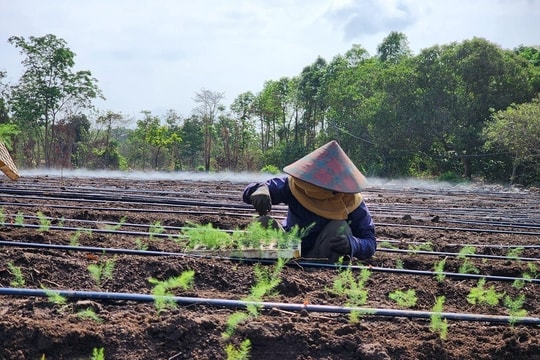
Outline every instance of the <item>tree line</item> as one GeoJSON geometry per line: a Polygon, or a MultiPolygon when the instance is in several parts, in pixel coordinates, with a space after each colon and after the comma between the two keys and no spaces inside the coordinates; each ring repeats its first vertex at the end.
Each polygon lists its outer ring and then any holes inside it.
{"type": "Polygon", "coordinates": [[[91,102],[103,95],[90,71],[73,71],[75,53],[69,49],[65,41],[53,35],[26,38],[14,36],[7,41],[19,49],[23,57],[24,72],[17,84],[3,84],[6,73],[0,70],[0,140],[6,143],[19,168],[47,167],[58,168],[228,171],[255,171],[270,167],[279,169],[332,139],[337,140],[357,166],[368,176],[391,177],[433,177],[445,180],[480,178],[486,181],[540,185],[540,47],[523,45],[511,50],[505,49],[481,37],[427,48],[414,55],[410,49],[406,34],[392,31],[380,44],[375,55],[371,55],[361,45],[354,45],[344,54],[339,54],[329,61],[319,57],[296,76],[266,81],[259,94],[248,91],[238,95],[228,107],[223,104],[224,93],[203,88],[194,95],[195,107],[190,116],[182,117],[171,109],[162,117],[143,110],[138,119],[130,119],[120,113],[98,111],[91,102]]]}

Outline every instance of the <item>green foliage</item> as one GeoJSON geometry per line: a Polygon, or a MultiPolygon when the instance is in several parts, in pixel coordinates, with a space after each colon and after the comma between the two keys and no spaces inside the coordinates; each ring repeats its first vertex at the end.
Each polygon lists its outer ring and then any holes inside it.
{"type": "Polygon", "coordinates": [[[462,274],[479,274],[480,272],[480,270],[476,267],[474,265],[469,259],[465,259],[458,269],[458,272],[462,274]]]}
{"type": "Polygon", "coordinates": [[[233,344],[227,344],[225,351],[227,356],[227,360],[245,360],[249,359],[251,350],[251,343],[249,339],[246,339],[240,344],[239,348],[235,348],[233,344]]]}
{"type": "Polygon", "coordinates": [[[517,105],[513,104],[504,110],[500,110],[492,114],[492,120],[488,122],[483,132],[486,142],[484,146],[488,149],[502,147],[513,154],[513,160],[512,173],[507,175],[512,184],[519,178],[521,183],[528,184],[538,179],[539,172],[532,170],[529,176],[524,175],[520,176],[516,173],[520,166],[527,168],[527,165],[537,169],[540,162],[540,155],[538,151],[540,147],[540,95],[534,101],[517,105]]]}
{"type": "Polygon", "coordinates": [[[51,219],[46,217],[41,211],[38,211],[37,214],[40,224],[39,231],[48,231],[50,228],[51,223],[51,219]]]}
{"type": "Polygon", "coordinates": [[[468,255],[470,255],[475,254],[476,250],[476,248],[472,246],[463,246],[465,247],[461,248],[457,256],[458,259],[466,259],[468,255]]]}
{"type": "Polygon", "coordinates": [[[43,288],[44,291],[49,301],[54,304],[60,306],[65,306],[67,302],[67,298],[61,295],[57,292],[49,289],[43,288]]]}
{"type": "Polygon", "coordinates": [[[25,280],[24,276],[20,267],[16,266],[11,262],[7,263],[8,270],[14,278],[9,284],[13,287],[19,288],[20,287],[24,287],[26,283],[25,280]]]}
{"type": "Polygon", "coordinates": [[[119,230],[126,222],[126,218],[125,216],[121,218],[119,222],[113,225],[106,225],[105,228],[109,230],[119,230]]]}
{"type": "Polygon", "coordinates": [[[407,291],[397,290],[393,292],[388,295],[390,299],[394,300],[400,307],[409,308],[416,306],[417,299],[415,290],[413,289],[408,289],[407,291]]]}
{"type": "Polygon", "coordinates": [[[195,272],[192,270],[188,270],[183,272],[178,276],[161,281],[155,278],[151,277],[147,280],[154,285],[152,293],[155,298],[154,303],[156,309],[158,313],[158,315],[168,308],[173,309],[177,307],[172,290],[180,288],[180,289],[187,290],[191,288],[193,284],[195,272]]]}
{"type": "Polygon", "coordinates": [[[433,251],[433,244],[429,241],[422,244],[410,244],[408,247],[408,248],[411,252],[413,254],[417,253],[419,251],[433,251]]]}
{"type": "Polygon", "coordinates": [[[446,258],[445,258],[435,263],[434,267],[435,277],[438,282],[443,282],[446,276],[444,273],[444,269],[446,262],[446,258]]]}
{"type": "Polygon", "coordinates": [[[197,224],[190,224],[191,228],[184,228],[183,233],[189,238],[188,249],[194,249],[202,248],[207,249],[218,249],[230,247],[231,241],[229,234],[213,227],[214,226],[210,223],[201,225],[197,224]]]}
{"type": "Polygon", "coordinates": [[[78,311],[77,314],[78,317],[84,320],[89,320],[93,321],[97,323],[102,323],[103,321],[95,312],[92,308],[88,308],[87,309],[78,311]]]}
{"type": "Polygon", "coordinates": [[[87,268],[89,272],[91,277],[99,288],[102,285],[104,280],[112,280],[114,271],[116,258],[112,258],[105,261],[106,262],[101,262],[97,264],[90,264],[87,268]]]}
{"type": "Polygon", "coordinates": [[[279,168],[277,166],[273,165],[265,165],[261,170],[261,172],[275,175],[279,174],[281,172],[279,168]]]}
{"type": "Polygon", "coordinates": [[[165,228],[159,221],[155,221],[154,223],[150,225],[149,230],[149,234],[150,240],[154,240],[155,239],[155,235],[157,235],[161,234],[165,232],[165,228]]]}
{"type": "Polygon", "coordinates": [[[537,278],[538,276],[538,272],[536,264],[532,262],[528,262],[527,265],[528,270],[522,273],[522,279],[518,279],[514,280],[512,286],[516,288],[521,289],[525,286],[525,282],[529,282],[533,279],[537,278]]]}
{"type": "Polygon", "coordinates": [[[24,213],[21,211],[19,211],[16,216],[15,219],[15,224],[18,226],[24,227],[24,213]]]}
{"type": "Polygon", "coordinates": [[[91,360],[105,360],[105,355],[104,348],[94,348],[92,352],[92,356],[91,360]]]}
{"type": "MultiPolygon", "coordinates": [[[[53,126],[64,121],[56,118],[59,114],[91,108],[91,101],[96,98],[103,97],[90,71],[81,71],[73,72],[75,53],[68,48],[66,42],[51,34],[40,37],[31,36],[27,39],[15,36],[9,37],[8,42],[20,49],[21,53],[26,56],[22,63],[24,67],[24,72],[19,81],[12,89],[9,103],[16,125],[25,131],[20,139],[20,143],[33,153],[29,158],[39,159],[43,153],[46,167],[62,164],[62,160],[71,155],[53,152],[53,144],[61,141],[71,143],[75,141],[72,134],[68,139],[64,137],[69,132],[54,131],[53,126]],[[34,148],[29,145],[33,142],[40,144],[41,148],[34,148]]],[[[29,166],[38,164],[24,164],[29,166]]]]}
{"type": "Polygon", "coordinates": [[[510,259],[514,260],[518,260],[521,256],[523,252],[524,248],[522,247],[517,247],[515,248],[509,248],[507,253],[507,257],[510,259]]]}
{"type": "MultiPolygon", "coordinates": [[[[352,270],[350,267],[346,267],[345,270],[341,269],[333,283],[332,288],[328,290],[335,295],[347,298],[346,306],[356,307],[361,306],[366,304],[368,295],[368,291],[365,287],[368,280],[372,273],[366,268],[362,269],[357,279],[356,279],[352,270]]],[[[350,314],[350,321],[354,323],[358,322],[359,318],[359,313],[353,310],[350,314]]]]}
{"type": "Polygon", "coordinates": [[[229,339],[234,333],[238,325],[239,325],[251,319],[256,318],[259,314],[259,308],[256,303],[263,301],[264,296],[276,295],[275,290],[281,281],[281,273],[288,260],[280,258],[272,267],[265,267],[257,262],[254,267],[255,283],[251,288],[250,294],[243,300],[255,303],[247,305],[247,312],[238,311],[230,315],[227,321],[227,326],[225,331],[222,335],[224,339],[229,339]]]}
{"type": "Polygon", "coordinates": [[[510,317],[510,324],[514,324],[519,318],[527,316],[527,311],[523,307],[525,300],[525,295],[523,294],[513,299],[508,295],[505,296],[503,300],[504,306],[508,309],[510,317]]]}
{"type": "Polygon", "coordinates": [[[467,297],[467,301],[472,304],[486,304],[492,306],[498,305],[500,299],[504,297],[506,293],[498,293],[492,284],[488,289],[484,288],[485,282],[486,282],[485,278],[479,279],[476,287],[470,289],[470,291],[467,297]]]}
{"type": "Polygon", "coordinates": [[[5,224],[6,222],[6,215],[5,215],[3,207],[0,207],[0,224],[5,224]]]}
{"type": "Polygon", "coordinates": [[[440,339],[444,340],[447,338],[448,330],[448,324],[447,319],[443,319],[441,314],[443,311],[445,299],[445,296],[437,296],[436,301],[432,309],[432,313],[430,317],[430,330],[435,333],[439,334],[440,339]]]}

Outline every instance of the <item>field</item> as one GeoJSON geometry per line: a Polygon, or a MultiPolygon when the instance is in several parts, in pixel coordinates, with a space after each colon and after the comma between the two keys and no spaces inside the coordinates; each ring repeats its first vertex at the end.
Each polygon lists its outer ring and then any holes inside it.
{"type": "MultiPolygon", "coordinates": [[[[540,359],[540,192],[475,184],[461,186],[373,181],[363,194],[375,220],[379,249],[370,261],[354,261],[341,267],[310,259],[291,259],[277,275],[279,282],[272,291],[264,293],[254,314],[246,308],[262,273],[270,275],[277,266],[274,260],[237,259],[224,251],[207,255],[192,252],[179,240],[189,227],[210,224],[228,235],[246,228],[256,214],[251,207],[240,202],[243,187],[252,179],[247,175],[221,179],[187,174],[183,179],[164,174],[157,178],[112,174],[95,176],[29,173],[12,183],[6,176],[1,180],[0,317],[0,359],[241,359],[241,344],[249,339],[250,347],[244,352],[254,359],[540,359]],[[153,298],[156,284],[189,272],[195,272],[190,286],[173,288],[174,301],[161,308],[156,299],[171,300],[171,296],[153,298]],[[396,294],[414,290],[416,303],[409,305],[393,300],[396,294]],[[224,337],[231,319],[240,314],[247,316],[224,337]],[[336,291],[338,282],[347,286],[336,291]]],[[[286,206],[275,206],[270,214],[279,219],[285,216],[286,206]]]]}

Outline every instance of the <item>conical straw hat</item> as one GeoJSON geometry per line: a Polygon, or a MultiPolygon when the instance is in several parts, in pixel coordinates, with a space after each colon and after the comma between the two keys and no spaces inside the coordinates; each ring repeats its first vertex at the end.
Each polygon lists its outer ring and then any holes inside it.
{"type": "Polygon", "coordinates": [[[5,145],[3,142],[0,142],[0,169],[12,180],[17,180],[19,177],[18,171],[5,145]]]}
{"type": "Polygon", "coordinates": [[[322,188],[338,192],[347,193],[359,193],[367,184],[366,179],[353,163],[335,140],[333,140],[284,168],[284,172],[294,177],[322,188]]]}

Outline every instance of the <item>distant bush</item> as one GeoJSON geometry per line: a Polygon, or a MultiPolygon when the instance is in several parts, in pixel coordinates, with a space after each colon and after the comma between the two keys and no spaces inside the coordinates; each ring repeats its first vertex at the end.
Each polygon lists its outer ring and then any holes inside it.
{"type": "Polygon", "coordinates": [[[275,175],[280,173],[280,172],[279,168],[273,165],[265,165],[261,170],[261,172],[272,174],[274,174],[275,175]]]}

